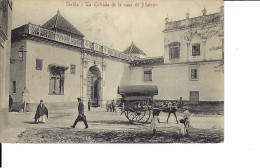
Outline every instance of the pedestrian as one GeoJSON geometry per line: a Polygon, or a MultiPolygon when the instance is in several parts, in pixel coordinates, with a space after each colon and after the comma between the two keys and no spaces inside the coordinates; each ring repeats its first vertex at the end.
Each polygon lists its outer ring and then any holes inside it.
{"type": "Polygon", "coordinates": [[[163,107],[168,107],[168,100],[167,100],[163,103],[163,107]]]}
{"type": "Polygon", "coordinates": [[[22,93],[22,97],[23,105],[22,110],[23,108],[23,112],[25,112],[29,111],[29,109],[27,105],[28,104],[29,96],[29,92],[27,88],[25,86],[24,89],[22,93]]]}
{"type": "Polygon", "coordinates": [[[180,129],[181,135],[183,135],[187,137],[188,137],[188,133],[190,126],[190,120],[191,114],[188,109],[187,107],[184,107],[185,112],[184,110],[183,115],[183,119],[179,120],[181,121],[179,122],[183,124],[180,129]]]}
{"type": "Polygon", "coordinates": [[[153,136],[157,135],[156,134],[157,124],[157,121],[160,125],[159,117],[159,113],[161,113],[157,110],[153,110],[152,116],[153,114],[153,116],[151,120],[151,128],[153,132],[153,136]]]}
{"type": "Polygon", "coordinates": [[[12,109],[13,100],[10,94],[9,96],[9,113],[12,109]]]}
{"type": "Polygon", "coordinates": [[[112,108],[112,112],[116,112],[116,107],[115,109],[116,105],[114,100],[112,100],[111,104],[112,108]]]}
{"type": "Polygon", "coordinates": [[[171,101],[169,99],[168,106],[168,107],[172,107],[173,105],[171,101]]]}
{"type": "Polygon", "coordinates": [[[86,119],[86,116],[84,114],[84,104],[82,102],[81,98],[77,98],[78,102],[78,116],[75,121],[73,125],[73,126],[70,127],[74,128],[75,128],[75,127],[79,121],[83,121],[85,125],[85,129],[89,127],[88,126],[86,119]]]}
{"type": "Polygon", "coordinates": [[[89,112],[92,105],[92,104],[89,98],[88,105],[88,110],[89,112]]]}
{"type": "Polygon", "coordinates": [[[108,112],[110,108],[108,101],[106,101],[106,111],[108,112]]]}
{"type": "Polygon", "coordinates": [[[43,124],[46,120],[46,116],[48,119],[48,111],[47,107],[43,104],[43,100],[40,100],[40,103],[37,107],[36,113],[34,119],[35,119],[35,123],[42,122],[43,124]]]}
{"type": "Polygon", "coordinates": [[[177,107],[181,109],[182,109],[184,104],[181,96],[177,107]]]}

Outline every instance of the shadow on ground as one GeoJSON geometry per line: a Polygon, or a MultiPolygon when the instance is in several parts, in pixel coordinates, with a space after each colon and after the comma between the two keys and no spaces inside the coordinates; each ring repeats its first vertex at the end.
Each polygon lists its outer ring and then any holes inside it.
{"type": "Polygon", "coordinates": [[[129,126],[130,122],[128,121],[122,121],[118,120],[120,121],[116,120],[100,120],[98,121],[87,121],[88,123],[103,124],[112,124],[125,125],[129,126]]]}
{"type": "Polygon", "coordinates": [[[178,133],[177,128],[170,131],[160,131],[156,133],[156,136],[153,136],[152,132],[144,130],[145,131],[113,131],[95,130],[95,131],[87,129],[76,129],[61,127],[57,128],[28,128],[23,132],[19,135],[19,139],[18,143],[219,143],[224,141],[224,134],[223,130],[216,130],[196,129],[191,129],[189,137],[181,137],[178,133]]]}

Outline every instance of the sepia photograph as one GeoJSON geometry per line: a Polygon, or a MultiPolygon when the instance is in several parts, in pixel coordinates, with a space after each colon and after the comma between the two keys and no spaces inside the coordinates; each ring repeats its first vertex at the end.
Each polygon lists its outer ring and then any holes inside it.
{"type": "Polygon", "coordinates": [[[138,143],[224,143],[224,2],[220,0],[167,0],[163,1],[153,0],[51,0],[0,0],[0,52],[0,143],[7,143],[35,144],[44,143],[79,144],[138,143]]]}

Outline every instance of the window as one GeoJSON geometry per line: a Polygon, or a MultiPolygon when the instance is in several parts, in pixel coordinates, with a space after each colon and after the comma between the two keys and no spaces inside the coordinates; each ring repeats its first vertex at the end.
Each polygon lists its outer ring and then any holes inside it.
{"type": "Polygon", "coordinates": [[[36,59],[36,70],[42,70],[43,60],[41,59],[36,59]]]}
{"type": "Polygon", "coordinates": [[[58,69],[50,69],[50,73],[49,88],[49,93],[52,94],[60,94],[60,95],[64,94],[64,70],[58,69]]]}
{"type": "Polygon", "coordinates": [[[191,69],[191,79],[192,79],[195,80],[193,79],[198,79],[198,71],[195,67],[195,69],[191,69]]]}
{"type": "Polygon", "coordinates": [[[76,65],[71,64],[70,71],[71,74],[75,74],[76,72],[76,65]]]}
{"type": "Polygon", "coordinates": [[[147,82],[152,81],[152,69],[144,69],[144,82],[147,82]]]}
{"type": "Polygon", "coordinates": [[[200,44],[193,44],[192,47],[192,56],[199,56],[200,54],[200,44]]]}
{"type": "Polygon", "coordinates": [[[169,44],[169,55],[170,59],[173,59],[181,57],[180,56],[180,44],[177,42],[173,42],[169,44]]]}
{"type": "Polygon", "coordinates": [[[12,89],[13,93],[16,93],[16,81],[13,81],[12,84],[12,89]]]}

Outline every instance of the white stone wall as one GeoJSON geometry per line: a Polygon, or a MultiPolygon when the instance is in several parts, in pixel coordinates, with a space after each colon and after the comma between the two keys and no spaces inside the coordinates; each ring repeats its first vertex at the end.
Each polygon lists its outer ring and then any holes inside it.
{"type": "Polygon", "coordinates": [[[104,80],[105,78],[104,89],[104,101],[116,99],[120,97],[121,96],[117,95],[117,90],[118,86],[131,84],[130,83],[130,73],[129,64],[122,62],[114,60],[108,59],[106,59],[106,65],[104,73],[105,75],[104,80]]]}
{"type": "Polygon", "coordinates": [[[29,103],[38,103],[42,98],[46,102],[76,102],[78,97],[80,97],[80,84],[81,84],[80,80],[81,70],[81,56],[80,52],[71,48],[56,46],[51,44],[29,40],[27,42],[27,48],[26,71],[26,86],[29,91],[29,103]],[[56,64],[64,66],[69,67],[65,72],[64,89],[64,95],[55,95],[49,94],[49,82],[50,74],[48,66],[51,64],[56,64]],[[43,59],[43,65],[42,70],[36,70],[36,59],[43,59]],[[76,65],[76,74],[70,74],[70,66],[72,64],[76,65]]]}
{"type": "Polygon", "coordinates": [[[18,54],[19,49],[23,46],[25,51],[26,49],[27,51],[27,41],[25,40],[20,40],[22,41],[13,42],[11,46],[11,59],[13,59],[16,61],[10,65],[10,92],[14,102],[22,102],[22,93],[24,89],[25,85],[25,78],[26,74],[25,67],[26,63],[25,60],[27,56],[27,53],[24,53],[24,59],[23,61],[19,61],[19,52],[18,54]],[[16,93],[13,93],[13,81],[16,81],[16,93]]]}
{"type": "Polygon", "coordinates": [[[220,64],[217,62],[212,62],[210,63],[202,63],[198,65],[178,64],[180,65],[164,65],[156,66],[152,67],[152,74],[153,82],[144,82],[143,77],[143,67],[131,67],[131,84],[146,85],[144,84],[151,85],[156,85],[158,88],[159,94],[153,98],[155,99],[162,100],[176,100],[180,98],[178,97],[183,97],[184,100],[189,100],[189,91],[199,91],[199,101],[224,101],[224,72],[216,71],[215,67],[220,64]],[[198,67],[198,80],[194,81],[190,80],[190,67],[194,66],[198,67]]]}
{"type": "Polygon", "coordinates": [[[76,98],[83,96],[86,99],[87,95],[87,75],[90,67],[95,65],[101,71],[101,77],[103,72],[103,82],[101,85],[101,98],[103,105],[107,101],[118,98],[117,91],[117,87],[121,85],[125,85],[130,83],[130,73],[129,64],[121,61],[105,58],[103,59],[104,65],[102,70],[102,58],[89,54],[85,54],[86,62],[83,67],[83,74],[82,73],[81,54],[79,51],[74,49],[37,41],[33,40],[24,40],[12,43],[12,55],[13,59],[18,59],[18,50],[22,45],[27,51],[25,57],[26,61],[19,62],[12,64],[11,81],[17,81],[17,93],[13,94],[14,100],[16,102],[22,102],[22,93],[25,86],[29,92],[29,103],[36,104],[42,99],[46,103],[57,103],[76,102],[76,98]],[[68,67],[72,64],[76,65],[76,74],[70,74],[70,69],[65,71],[64,90],[64,95],[55,95],[49,94],[49,80],[50,76],[49,67],[50,64],[56,64],[68,67]],[[43,65],[42,70],[36,70],[36,59],[43,59],[43,65]],[[82,94],[82,74],[83,75],[83,95],[82,94]]]}

